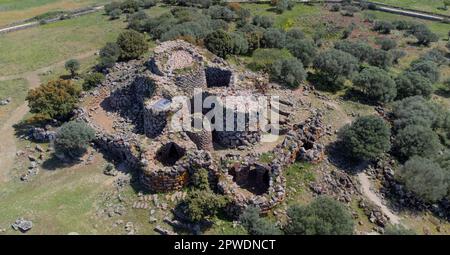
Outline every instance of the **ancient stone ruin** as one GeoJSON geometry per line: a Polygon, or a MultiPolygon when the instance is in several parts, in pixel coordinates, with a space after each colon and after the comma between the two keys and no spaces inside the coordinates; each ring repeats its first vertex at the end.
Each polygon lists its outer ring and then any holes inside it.
{"type": "Polygon", "coordinates": [[[95,144],[115,163],[126,164],[129,169],[133,169],[139,174],[142,185],[152,192],[161,192],[181,189],[189,182],[191,174],[201,168],[207,169],[217,182],[217,190],[231,197],[233,201],[228,211],[232,214],[236,214],[250,204],[258,205],[263,211],[267,211],[285,198],[285,179],[283,175],[283,168],[299,159],[318,163],[323,157],[324,149],[318,141],[323,132],[321,128],[321,114],[317,113],[299,125],[292,124],[295,119],[292,115],[296,106],[300,104],[288,92],[281,90],[277,84],[270,85],[266,76],[248,71],[241,71],[207,51],[180,40],[162,42],[154,49],[154,53],[150,60],[138,60],[116,64],[99,87],[84,96],[82,106],[77,112],[78,118],[87,122],[97,131],[95,144]],[[252,126],[249,120],[252,114],[258,114],[257,108],[259,104],[245,96],[267,97],[271,95],[280,95],[279,105],[268,105],[279,112],[279,127],[268,121],[264,127],[260,125],[252,126]],[[204,117],[213,106],[217,109],[233,113],[230,118],[223,117],[224,124],[232,128],[223,130],[207,129],[208,125],[215,124],[223,118],[215,116],[212,120],[205,121],[204,117]],[[193,103],[196,97],[203,99],[211,95],[221,99],[208,106],[204,104],[199,110],[193,103]],[[267,134],[267,130],[278,128],[281,135],[275,142],[268,143],[263,141],[267,134]],[[276,158],[270,163],[260,161],[260,153],[272,153],[276,158]],[[179,123],[191,124],[198,120],[204,120],[199,128],[188,129],[179,123]]]}

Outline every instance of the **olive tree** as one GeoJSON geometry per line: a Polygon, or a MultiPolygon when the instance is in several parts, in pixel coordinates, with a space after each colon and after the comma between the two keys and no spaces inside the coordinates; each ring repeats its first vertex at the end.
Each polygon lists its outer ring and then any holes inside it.
{"type": "Polygon", "coordinates": [[[65,64],[65,69],[70,72],[71,76],[74,77],[79,69],[80,69],[80,64],[78,60],[74,59],[69,59],[65,64]]]}
{"type": "Polygon", "coordinates": [[[352,157],[364,160],[373,160],[389,150],[391,146],[390,143],[390,136],[391,134],[389,125],[382,119],[376,116],[365,116],[357,118],[351,125],[346,125],[338,132],[338,137],[346,154],[352,157]]]}
{"type": "Polygon", "coordinates": [[[304,70],[302,62],[294,58],[290,58],[288,59],[282,59],[277,61],[272,64],[271,71],[272,76],[277,80],[290,87],[295,88],[299,86],[306,78],[306,71],[304,70]]]}
{"type": "Polygon", "coordinates": [[[148,44],[144,35],[140,33],[133,30],[128,30],[123,32],[118,36],[117,40],[117,44],[121,50],[120,59],[127,60],[136,59],[141,57],[148,49],[148,44]]]}
{"type": "Polygon", "coordinates": [[[425,126],[415,125],[410,125],[398,131],[394,143],[396,152],[401,159],[407,159],[413,156],[430,157],[436,155],[441,148],[441,146],[438,135],[430,128],[425,126]]]}
{"type": "Polygon", "coordinates": [[[292,55],[301,60],[302,63],[306,66],[307,66],[311,65],[314,59],[317,54],[317,50],[315,45],[313,41],[308,39],[299,39],[295,40],[288,40],[286,47],[291,53],[292,55]]]}
{"type": "Polygon", "coordinates": [[[380,103],[386,103],[394,100],[397,95],[396,85],[394,81],[386,71],[382,69],[375,67],[369,66],[361,71],[353,80],[353,84],[362,92],[367,99],[373,102],[380,103]]]}
{"type": "Polygon", "coordinates": [[[427,60],[423,61],[416,61],[412,63],[410,68],[408,69],[411,71],[419,73],[423,76],[429,79],[432,83],[436,83],[439,79],[440,75],[440,72],[438,66],[434,62],[427,60]]]}
{"type": "Polygon", "coordinates": [[[86,151],[90,141],[95,138],[95,131],[84,122],[78,121],[71,121],[62,125],[58,130],[56,134],[55,145],[55,151],[63,154],[73,158],[79,157],[83,155],[86,151]]]}
{"type": "Polygon", "coordinates": [[[273,223],[267,219],[260,216],[260,209],[255,206],[248,206],[243,212],[240,216],[239,220],[242,226],[247,230],[248,234],[253,235],[280,235],[284,233],[273,223]]]}
{"type": "Polygon", "coordinates": [[[432,84],[428,78],[422,76],[419,72],[407,71],[398,76],[395,81],[397,88],[397,99],[402,99],[407,97],[419,95],[429,99],[433,91],[433,87],[432,84]]]}
{"type": "Polygon", "coordinates": [[[230,54],[233,52],[233,44],[232,37],[226,32],[222,30],[217,30],[207,35],[204,41],[205,45],[206,48],[213,53],[220,57],[225,58],[230,54]]]}

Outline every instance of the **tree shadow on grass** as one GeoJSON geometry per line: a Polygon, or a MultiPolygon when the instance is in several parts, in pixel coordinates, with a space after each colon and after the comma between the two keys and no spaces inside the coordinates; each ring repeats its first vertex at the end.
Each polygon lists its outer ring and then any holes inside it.
{"type": "Polygon", "coordinates": [[[42,163],[42,168],[45,170],[54,171],[58,169],[67,168],[71,167],[75,165],[83,162],[81,159],[77,158],[72,158],[64,157],[66,158],[59,157],[54,153],[53,153],[50,158],[49,158],[42,163]]]}

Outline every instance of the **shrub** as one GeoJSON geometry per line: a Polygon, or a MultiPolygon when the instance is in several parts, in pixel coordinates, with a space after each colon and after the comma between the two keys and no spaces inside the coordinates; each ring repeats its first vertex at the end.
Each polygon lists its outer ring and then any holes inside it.
{"type": "Polygon", "coordinates": [[[206,48],[213,53],[218,56],[225,58],[230,54],[233,52],[233,42],[231,36],[226,32],[222,30],[217,30],[207,35],[204,41],[205,45],[206,48]]]}
{"type": "Polygon", "coordinates": [[[148,15],[143,11],[138,11],[138,12],[131,14],[128,18],[128,28],[138,31],[142,31],[142,28],[147,18],[148,20],[148,15]]]}
{"type": "Polygon", "coordinates": [[[285,59],[276,61],[272,66],[271,71],[272,76],[277,80],[288,86],[292,88],[297,88],[306,77],[306,73],[301,62],[294,58],[289,59],[285,59]]]}
{"type": "Polygon", "coordinates": [[[397,45],[396,41],[388,38],[382,38],[380,39],[376,42],[380,45],[381,49],[386,51],[391,50],[397,47],[397,45]]]}
{"type": "Polygon", "coordinates": [[[315,58],[314,63],[314,67],[319,71],[324,74],[331,77],[334,79],[340,76],[348,77],[355,72],[358,66],[358,62],[353,56],[348,53],[338,50],[332,49],[321,53],[315,58]]]}
{"type": "Polygon", "coordinates": [[[248,234],[253,235],[280,235],[283,233],[280,229],[275,226],[275,224],[264,218],[260,217],[260,211],[257,207],[253,206],[248,206],[239,217],[242,226],[247,230],[248,234]]]}
{"type": "Polygon", "coordinates": [[[374,22],[373,30],[383,34],[389,34],[394,27],[392,23],[388,21],[384,21],[378,20],[374,22]]]}
{"type": "Polygon", "coordinates": [[[394,126],[397,129],[401,129],[408,126],[413,125],[419,125],[427,127],[437,127],[442,125],[440,109],[433,103],[426,100],[420,96],[412,96],[414,97],[409,97],[402,100],[398,101],[393,104],[393,108],[394,126]]]}
{"type": "Polygon", "coordinates": [[[71,60],[66,61],[65,65],[65,69],[70,72],[71,76],[74,77],[79,69],[80,69],[80,64],[78,60],[74,59],[69,59],[71,60]]]}
{"type": "Polygon", "coordinates": [[[392,60],[393,65],[394,64],[398,64],[400,62],[398,62],[400,58],[402,58],[406,56],[406,52],[401,50],[393,49],[395,50],[390,50],[389,52],[391,56],[392,60]]]}
{"type": "Polygon", "coordinates": [[[263,34],[263,36],[262,43],[265,48],[283,48],[285,45],[285,33],[282,31],[278,29],[274,28],[268,28],[263,34]]]}
{"type": "Polygon", "coordinates": [[[298,39],[296,40],[291,40],[287,42],[286,48],[290,51],[292,55],[301,60],[304,65],[307,66],[311,65],[317,53],[317,50],[315,45],[313,41],[308,39],[298,39]]]}
{"type": "Polygon", "coordinates": [[[91,128],[84,122],[76,121],[71,121],[62,125],[57,132],[55,142],[55,151],[62,153],[73,158],[80,157],[86,152],[89,142],[95,138],[95,131],[91,128]]]}
{"type": "Polygon", "coordinates": [[[277,13],[282,13],[287,10],[291,10],[294,4],[295,3],[291,0],[278,0],[274,8],[277,13]]]}
{"type": "Polygon", "coordinates": [[[206,13],[212,17],[210,18],[217,19],[222,19],[228,22],[230,22],[236,19],[237,17],[237,15],[230,9],[224,6],[216,5],[209,7],[206,13]]]}
{"type": "Polygon", "coordinates": [[[384,120],[379,117],[373,116],[364,116],[356,119],[351,125],[347,125],[342,128],[338,134],[339,139],[342,143],[344,149],[349,156],[364,160],[374,160],[390,149],[390,137],[391,133],[388,125],[384,120]]]}
{"type": "Polygon", "coordinates": [[[318,72],[316,76],[321,80],[317,80],[317,85],[324,87],[324,85],[328,89],[335,90],[340,89],[343,85],[343,80],[351,76],[356,70],[358,66],[358,60],[354,57],[348,53],[336,49],[332,49],[318,54],[314,61],[313,66],[318,72]]]}
{"type": "Polygon", "coordinates": [[[139,0],[139,6],[145,9],[148,9],[156,5],[156,0],[139,0]]]}
{"type": "Polygon", "coordinates": [[[354,224],[351,215],[345,207],[339,202],[331,198],[325,197],[319,197],[306,206],[295,205],[288,208],[287,214],[291,221],[285,226],[284,230],[286,234],[305,235],[352,235],[354,224]]]}
{"type": "Polygon", "coordinates": [[[100,84],[105,80],[105,76],[102,73],[96,72],[92,73],[91,73],[85,76],[83,84],[83,89],[85,90],[89,90],[95,87],[100,84]]]}
{"type": "Polygon", "coordinates": [[[422,24],[416,24],[418,25],[414,25],[407,31],[416,38],[419,45],[423,45],[428,46],[431,42],[435,42],[438,41],[439,37],[430,30],[426,25],[422,24]]]}
{"type": "Polygon", "coordinates": [[[138,32],[131,30],[122,32],[117,39],[117,44],[121,50],[120,59],[127,60],[136,59],[142,56],[148,49],[148,45],[144,35],[138,32]]]}
{"type": "Polygon", "coordinates": [[[110,4],[106,4],[104,7],[105,13],[108,15],[110,15],[111,12],[115,10],[120,9],[121,3],[116,1],[112,1],[110,4]]]}
{"type": "Polygon", "coordinates": [[[341,7],[339,4],[335,4],[331,5],[330,11],[335,12],[336,12],[340,11],[341,7]]]}
{"type": "Polygon", "coordinates": [[[232,53],[238,55],[243,55],[247,53],[248,51],[249,45],[247,40],[244,34],[238,32],[234,32],[230,34],[233,46],[233,48],[232,53]]]}
{"type": "Polygon", "coordinates": [[[436,83],[439,80],[440,74],[438,66],[433,62],[431,61],[416,61],[412,63],[410,68],[408,69],[411,71],[416,72],[429,79],[432,83],[436,83]]]}
{"type": "Polygon", "coordinates": [[[110,19],[113,20],[119,19],[122,14],[122,10],[118,8],[116,9],[115,9],[110,12],[109,13],[110,19]]]}
{"type": "Polygon", "coordinates": [[[185,214],[191,222],[199,222],[203,220],[207,220],[214,216],[224,208],[228,202],[227,198],[224,196],[215,194],[209,190],[202,190],[196,189],[190,191],[187,196],[183,203],[185,206],[184,214],[185,214]]]}
{"type": "Polygon", "coordinates": [[[396,85],[394,81],[386,71],[382,69],[375,67],[367,67],[360,72],[353,80],[353,84],[362,92],[367,99],[373,102],[382,103],[386,103],[394,100],[397,95],[396,85]]]}
{"type": "Polygon", "coordinates": [[[423,55],[420,59],[422,61],[431,61],[435,63],[435,64],[439,66],[443,65],[447,65],[449,62],[448,58],[446,56],[446,52],[443,50],[437,48],[433,48],[423,55]]]}
{"type": "Polygon", "coordinates": [[[120,6],[120,7],[124,13],[133,13],[138,11],[139,9],[139,2],[136,0],[125,0],[120,6]]]}
{"type": "Polygon", "coordinates": [[[365,43],[361,42],[353,42],[346,40],[344,41],[339,41],[335,44],[334,48],[348,53],[359,59],[362,62],[368,60],[372,55],[372,47],[365,43]]]}
{"type": "Polygon", "coordinates": [[[263,16],[257,15],[253,17],[253,24],[260,27],[267,28],[272,27],[274,23],[274,19],[268,16],[263,16]]]}
{"type": "Polygon", "coordinates": [[[395,29],[400,30],[407,30],[411,28],[414,24],[412,22],[405,20],[397,20],[393,22],[393,27],[394,25],[395,29]]]}
{"type": "Polygon", "coordinates": [[[297,28],[292,28],[286,32],[286,37],[287,41],[293,40],[297,40],[305,39],[305,35],[301,29],[297,28]]]}
{"type": "Polygon", "coordinates": [[[210,186],[208,176],[208,172],[206,169],[202,168],[200,169],[199,169],[192,175],[191,180],[192,184],[196,189],[203,190],[210,190],[210,186]]]}
{"type": "Polygon", "coordinates": [[[448,174],[436,163],[427,158],[413,157],[405,163],[405,164],[400,170],[399,178],[404,182],[407,189],[410,190],[422,198],[429,201],[436,201],[442,199],[447,194],[448,188],[448,174]]]}
{"type": "Polygon", "coordinates": [[[408,159],[413,156],[430,157],[436,155],[441,148],[438,136],[431,128],[425,126],[413,125],[409,125],[399,131],[395,138],[395,148],[398,155],[401,159],[408,159]]]}
{"type": "Polygon", "coordinates": [[[407,97],[419,95],[429,99],[433,91],[433,87],[432,84],[428,78],[423,77],[420,73],[416,72],[406,71],[400,75],[396,78],[395,82],[397,86],[397,98],[402,99],[407,97]]]}
{"type": "Polygon", "coordinates": [[[369,61],[369,64],[377,67],[386,69],[391,66],[392,66],[392,55],[387,52],[383,50],[377,49],[373,49],[370,57],[368,63],[369,61]]]}
{"type": "Polygon", "coordinates": [[[100,55],[99,62],[99,68],[101,69],[105,69],[113,67],[120,57],[121,51],[119,47],[116,43],[113,43],[109,42],[101,49],[99,55],[100,55]]]}
{"type": "Polygon", "coordinates": [[[29,90],[26,99],[30,108],[30,112],[40,115],[47,119],[52,119],[56,118],[59,119],[67,117],[72,111],[78,102],[78,98],[80,95],[81,89],[70,81],[64,80],[53,80],[37,88],[29,90]]]}

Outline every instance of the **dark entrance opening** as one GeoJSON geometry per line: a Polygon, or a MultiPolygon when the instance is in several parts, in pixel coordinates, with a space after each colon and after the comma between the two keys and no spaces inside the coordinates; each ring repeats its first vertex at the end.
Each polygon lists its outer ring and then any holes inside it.
{"type": "Polygon", "coordinates": [[[161,162],[164,166],[172,166],[180,159],[186,154],[186,150],[175,143],[171,142],[166,144],[159,149],[157,153],[157,160],[161,162]]]}
{"type": "Polygon", "coordinates": [[[255,166],[250,167],[246,167],[239,169],[230,169],[229,174],[233,176],[233,181],[235,181],[240,187],[249,191],[256,195],[260,195],[266,193],[269,187],[269,183],[270,179],[269,175],[269,171],[267,168],[255,166]]]}
{"type": "Polygon", "coordinates": [[[230,70],[227,70],[214,67],[207,67],[205,70],[206,79],[207,85],[207,87],[226,87],[230,86],[230,84],[232,73],[230,70]]]}

